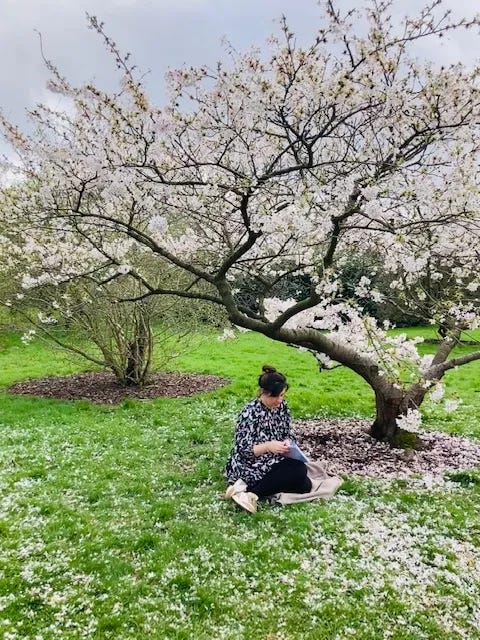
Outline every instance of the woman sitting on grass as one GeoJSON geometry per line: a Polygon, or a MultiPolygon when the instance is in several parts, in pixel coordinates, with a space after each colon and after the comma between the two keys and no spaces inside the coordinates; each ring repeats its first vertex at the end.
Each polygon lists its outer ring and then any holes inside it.
{"type": "Polygon", "coordinates": [[[284,398],[288,386],[285,376],[272,367],[264,366],[258,381],[259,385],[259,396],[245,406],[238,419],[235,433],[234,444],[226,465],[226,476],[229,483],[225,496],[232,499],[244,509],[252,513],[256,512],[258,498],[270,496],[280,492],[308,493],[313,485],[307,475],[307,468],[304,462],[287,457],[290,453],[291,443],[295,441],[290,424],[291,420],[290,413],[284,398]]]}

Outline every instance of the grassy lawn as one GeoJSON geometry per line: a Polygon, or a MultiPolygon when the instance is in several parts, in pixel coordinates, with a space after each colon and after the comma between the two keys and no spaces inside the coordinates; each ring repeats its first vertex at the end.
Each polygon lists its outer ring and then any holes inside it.
{"type": "MultiPolygon", "coordinates": [[[[59,639],[310,640],[455,640],[480,638],[480,474],[475,472],[433,480],[428,478],[397,481],[348,479],[334,500],[282,508],[262,505],[255,516],[236,511],[232,503],[221,500],[224,484],[222,468],[230,447],[236,411],[256,393],[256,379],[262,364],[269,363],[284,371],[291,385],[287,397],[294,416],[371,416],[373,409],[373,394],[357,376],[342,368],[319,374],[315,361],[309,355],[250,333],[234,341],[201,340],[197,348],[174,363],[178,369],[229,376],[232,384],[215,392],[187,399],[124,402],[117,407],[96,407],[86,402],[68,402],[0,395],[0,638],[42,640],[59,639]]],[[[443,414],[439,407],[425,403],[425,427],[480,437],[479,362],[448,374],[446,396],[463,400],[456,414],[443,414]]],[[[3,336],[0,354],[0,386],[29,377],[70,373],[83,367],[37,341],[25,348],[16,336],[3,336]]],[[[435,348],[425,344],[425,354],[435,348]]]]}

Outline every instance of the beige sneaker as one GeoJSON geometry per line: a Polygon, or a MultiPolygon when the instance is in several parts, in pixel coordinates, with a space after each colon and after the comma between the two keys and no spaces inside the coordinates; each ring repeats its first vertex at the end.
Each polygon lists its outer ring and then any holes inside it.
{"type": "Polygon", "coordinates": [[[227,499],[232,498],[234,494],[246,491],[247,487],[246,483],[243,480],[239,479],[233,484],[228,486],[228,487],[225,493],[225,499],[227,499]]]}
{"type": "Polygon", "coordinates": [[[251,492],[242,491],[244,492],[234,493],[232,496],[233,500],[241,507],[247,511],[251,513],[257,513],[257,506],[258,496],[251,492]]]}

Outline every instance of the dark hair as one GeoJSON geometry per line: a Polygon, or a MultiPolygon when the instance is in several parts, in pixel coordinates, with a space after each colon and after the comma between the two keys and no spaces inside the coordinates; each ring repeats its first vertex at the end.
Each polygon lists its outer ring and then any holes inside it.
{"type": "Polygon", "coordinates": [[[274,368],[268,365],[264,365],[262,368],[263,373],[259,376],[258,383],[261,390],[268,393],[272,396],[279,396],[284,389],[288,389],[288,384],[285,376],[274,368]]]}

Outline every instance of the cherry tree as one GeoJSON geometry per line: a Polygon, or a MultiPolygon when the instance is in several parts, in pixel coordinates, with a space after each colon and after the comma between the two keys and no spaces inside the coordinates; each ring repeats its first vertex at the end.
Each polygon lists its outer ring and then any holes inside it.
{"type": "Polygon", "coordinates": [[[167,78],[170,99],[162,109],[151,103],[137,69],[122,55],[94,16],[88,23],[103,38],[120,71],[121,89],[110,94],[91,84],[75,87],[47,60],[52,76],[48,87],[64,99],[64,110],[38,105],[31,113],[35,134],[28,135],[2,118],[3,132],[17,153],[17,182],[2,192],[2,247],[5,269],[23,263],[22,287],[28,289],[86,276],[101,283],[127,274],[143,287],[139,298],[165,294],[208,301],[225,309],[232,324],[314,352],[324,367],[338,362],[360,375],[374,390],[377,411],[371,435],[394,443],[400,426],[413,428],[419,418],[418,408],[430,389],[438,398],[442,376],[453,368],[480,358],[480,350],[459,356],[452,353],[463,332],[478,326],[479,191],[478,186],[479,120],[480,109],[479,68],[468,68],[460,62],[444,67],[416,60],[414,47],[419,40],[444,38],[452,31],[479,27],[480,18],[454,20],[436,1],[400,23],[391,17],[393,2],[373,0],[360,9],[342,13],[332,0],[325,1],[316,37],[309,46],[299,46],[285,20],[266,48],[240,54],[229,50],[227,64],[170,71],[167,78]],[[353,256],[372,254],[390,279],[392,295],[441,329],[442,337],[434,356],[420,356],[416,339],[395,335],[367,313],[361,300],[384,300],[387,294],[374,288],[375,272],[358,280],[353,298],[342,287],[342,273],[353,256]],[[146,254],[157,261],[159,271],[169,265],[189,276],[183,287],[167,289],[141,267],[146,254]],[[282,284],[300,275],[308,282],[309,292],[286,299],[278,296],[282,284]],[[239,282],[251,282],[256,303],[247,305],[238,294],[239,282]]]}

